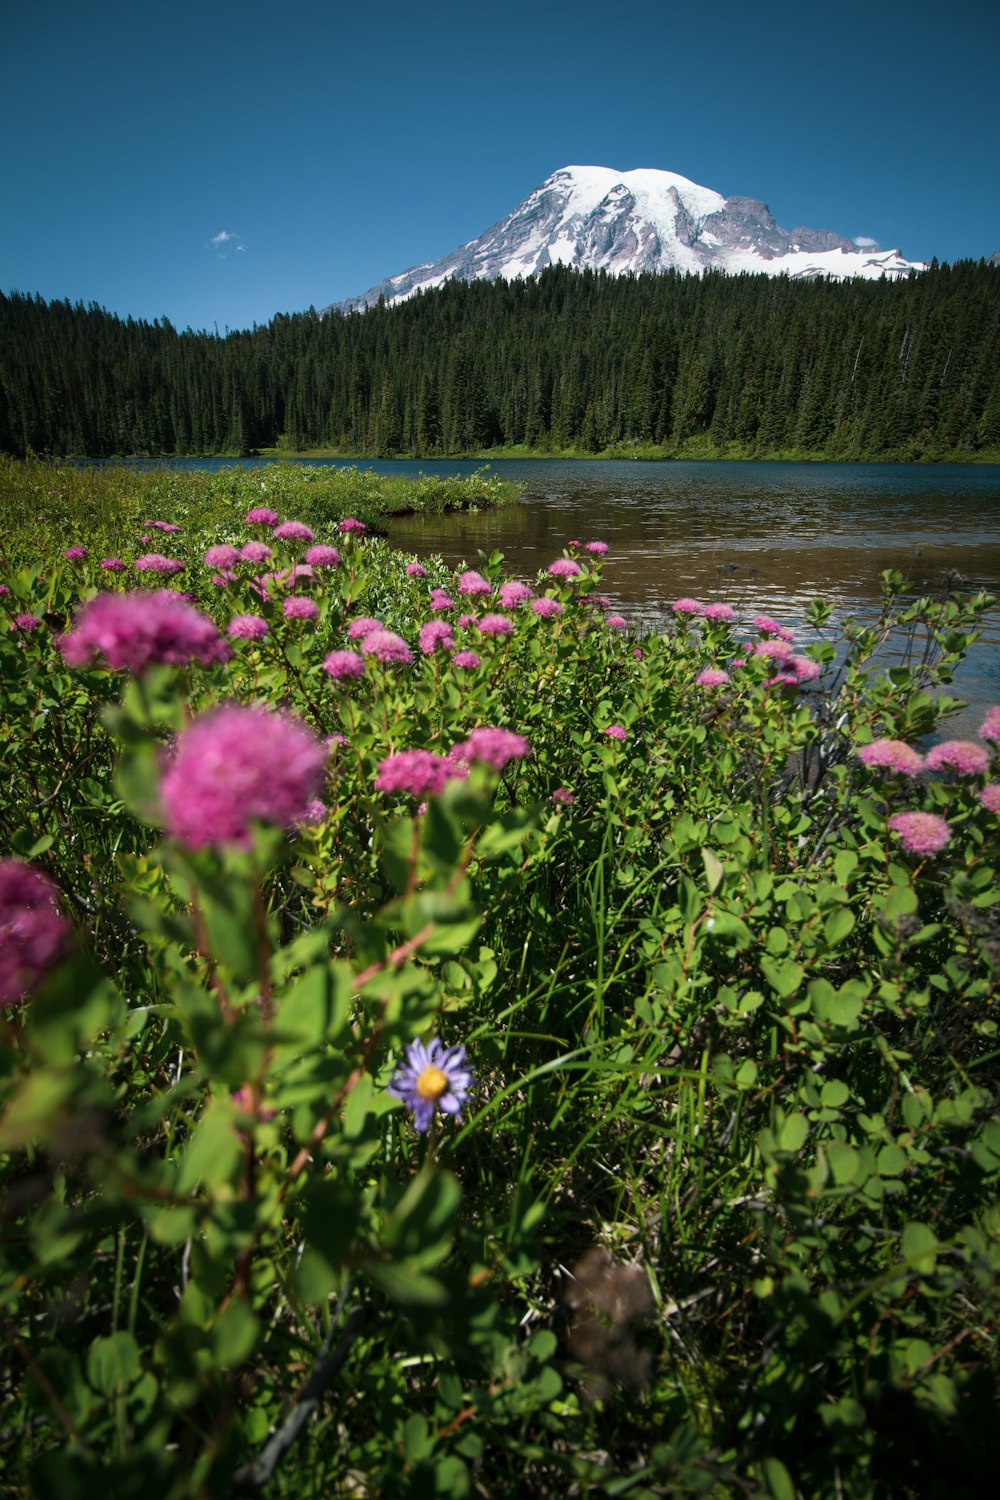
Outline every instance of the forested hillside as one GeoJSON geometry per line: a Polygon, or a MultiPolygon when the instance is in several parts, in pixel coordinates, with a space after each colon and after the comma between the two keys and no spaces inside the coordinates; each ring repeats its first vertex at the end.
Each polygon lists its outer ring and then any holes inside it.
{"type": "Polygon", "coordinates": [[[552,266],[535,281],[452,283],[400,305],[344,315],[278,315],[266,326],[219,335],[121,319],[99,308],[14,294],[0,297],[0,448],[7,452],[91,455],[245,453],[261,447],[334,448],[354,454],[429,456],[515,446],[540,450],[631,451],[761,456],[798,453],[847,459],[923,459],[1000,454],[1000,266],[961,261],[899,281],[797,282],[764,276],[666,275],[620,278],[552,266]]]}

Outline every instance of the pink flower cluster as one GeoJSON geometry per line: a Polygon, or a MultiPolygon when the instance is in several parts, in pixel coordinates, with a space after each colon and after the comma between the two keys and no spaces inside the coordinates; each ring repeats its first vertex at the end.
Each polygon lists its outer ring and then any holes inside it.
{"type": "Polygon", "coordinates": [[[500,772],[511,760],[523,758],[529,754],[530,744],[524,736],[501,727],[483,727],[473,730],[467,740],[453,749],[451,755],[462,761],[486,763],[500,772]]]}
{"type": "Polygon", "coordinates": [[[16,1003],[27,993],[36,988],[44,975],[64,955],[69,935],[69,925],[58,906],[58,893],[49,879],[31,866],[17,859],[0,860],[0,1007],[16,1003]]]}
{"type": "Polygon", "coordinates": [[[453,650],[455,644],[450,625],[446,621],[434,620],[425,623],[420,627],[419,636],[419,643],[421,652],[426,655],[430,655],[439,649],[453,650]]]}
{"type": "Polygon", "coordinates": [[[326,658],[323,664],[323,668],[333,679],[357,679],[363,677],[365,668],[363,657],[354,651],[346,650],[338,650],[330,653],[326,658]]]}
{"type": "Polygon", "coordinates": [[[552,577],[567,579],[578,577],[582,575],[582,570],[579,564],[573,559],[562,558],[556,560],[548,566],[548,572],[552,577]]]}
{"type": "Polygon", "coordinates": [[[462,776],[462,770],[450,759],[422,749],[413,749],[390,754],[381,761],[375,780],[375,789],[388,793],[399,792],[407,793],[418,800],[441,792],[448,781],[462,776]]]}
{"type": "Polygon", "coordinates": [[[407,576],[420,578],[428,576],[426,570],[420,563],[414,561],[407,565],[405,571],[407,576]]]}
{"type": "Polygon", "coordinates": [[[898,836],[905,851],[925,857],[938,853],[949,844],[951,836],[947,822],[940,816],[924,812],[900,812],[890,817],[889,826],[898,836]]]}
{"type": "Polygon", "coordinates": [[[459,594],[472,597],[488,595],[492,593],[492,585],[477,570],[466,570],[459,576],[458,590],[459,594]]]}
{"type": "Polygon", "coordinates": [[[363,616],[355,618],[349,625],[346,632],[348,640],[362,640],[367,635],[376,630],[384,628],[382,622],[372,617],[363,616]]]}
{"type": "Polygon", "coordinates": [[[605,735],[620,742],[624,742],[627,737],[627,730],[622,724],[613,724],[602,731],[605,735]]]}
{"type": "Polygon", "coordinates": [[[308,549],[305,555],[305,560],[308,565],[324,567],[333,567],[339,565],[341,561],[341,555],[335,547],[323,544],[319,544],[308,549]]]}
{"type": "Polygon", "coordinates": [[[431,589],[430,600],[430,608],[434,611],[448,611],[454,607],[454,602],[444,589],[437,588],[431,589]]]}
{"type": "Polygon", "coordinates": [[[971,741],[949,740],[935,745],[927,753],[925,764],[929,770],[952,770],[960,775],[971,776],[986,774],[989,770],[991,761],[990,754],[985,748],[971,741]]]}
{"type": "Polygon", "coordinates": [[[260,524],[272,527],[278,523],[279,519],[277,512],[267,506],[253,507],[245,517],[245,523],[250,524],[260,524]]]}
{"type": "Polygon", "coordinates": [[[1000,743],[1000,706],[994,706],[989,709],[983,722],[978,731],[980,738],[991,740],[996,743],[1000,743]]]}
{"type": "Polygon", "coordinates": [[[727,685],[730,681],[729,673],[722,669],[716,668],[706,668],[696,676],[696,685],[707,687],[714,687],[727,685]]]}
{"type": "Polygon", "coordinates": [[[501,584],[499,591],[499,600],[504,609],[514,609],[533,598],[533,590],[521,581],[511,580],[501,584]]]}
{"type": "Polygon", "coordinates": [[[699,616],[704,613],[704,606],[696,599],[686,596],[674,601],[670,608],[676,614],[699,616]]]}
{"type": "Polygon", "coordinates": [[[543,596],[531,601],[530,608],[539,618],[550,618],[557,617],[563,614],[563,605],[558,601],[548,596],[543,596]]]}
{"type": "Polygon", "coordinates": [[[412,652],[403,638],[391,630],[380,628],[372,631],[362,638],[362,649],[365,654],[374,656],[380,662],[387,665],[407,664],[413,661],[412,652]]]}
{"type": "Polygon", "coordinates": [[[295,520],[288,520],[275,527],[273,534],[275,538],[286,540],[296,540],[306,542],[312,542],[314,538],[312,530],[305,524],[295,520]]]}
{"type": "Polygon", "coordinates": [[[137,571],[144,572],[148,571],[171,575],[182,571],[185,565],[181,560],[167,557],[157,553],[151,553],[142,556],[135,561],[134,566],[137,571]]]}
{"type": "Polygon", "coordinates": [[[368,531],[367,525],[353,517],[347,517],[339,523],[338,529],[341,533],[348,534],[362,535],[368,531]]]}
{"type": "Polygon", "coordinates": [[[88,554],[88,549],[80,545],[74,545],[65,550],[65,558],[70,561],[84,560],[88,554]]]}
{"type": "Polygon", "coordinates": [[[285,598],[283,605],[283,613],[286,618],[305,619],[315,619],[319,613],[319,608],[315,601],[306,597],[293,596],[285,598]]]}
{"type": "Polygon", "coordinates": [[[881,738],[859,748],[858,755],[863,764],[872,769],[884,769],[910,778],[918,775],[924,770],[924,762],[919,753],[903,741],[890,738],[881,738]]]}
{"type": "Polygon", "coordinates": [[[231,638],[248,639],[259,639],[267,634],[269,628],[267,622],[260,616],[253,614],[240,614],[232,618],[227,629],[227,633],[231,638]]]}
{"type": "Polygon", "coordinates": [[[273,549],[263,542],[252,540],[243,545],[239,554],[241,560],[253,563],[261,563],[270,560],[273,555],[273,549]]]}
{"type": "Polygon", "coordinates": [[[204,555],[204,560],[207,566],[214,568],[229,569],[240,559],[240,549],[230,544],[214,544],[207,549],[204,555]]]}
{"type": "Polygon", "coordinates": [[[167,831],[192,849],[225,842],[249,847],[252,821],[257,820],[287,828],[308,817],[310,805],[323,785],[327,753],[324,745],[296,718],[256,705],[227,704],[203,714],[178,736],[160,787],[167,831]]]}
{"type": "Polygon", "coordinates": [[[717,602],[706,605],[702,610],[702,617],[710,621],[731,622],[736,619],[736,612],[732,607],[724,603],[717,602]]]}
{"type": "Polygon", "coordinates": [[[488,613],[477,622],[481,634],[492,636],[506,636],[512,634],[514,630],[514,623],[508,616],[497,613],[488,613]]]}
{"type": "Polygon", "coordinates": [[[71,630],[60,639],[59,648],[68,666],[84,666],[97,654],[102,655],[110,668],[138,673],[155,663],[178,664],[197,661],[205,665],[230,661],[233,653],[211,620],[173,591],[163,590],[150,593],[99,594],[82,607],[71,630]]]}
{"type": "Polygon", "coordinates": [[[758,614],[753,617],[753,625],[765,636],[774,636],[782,640],[790,642],[793,638],[793,632],[769,616],[762,614],[758,614]]]}

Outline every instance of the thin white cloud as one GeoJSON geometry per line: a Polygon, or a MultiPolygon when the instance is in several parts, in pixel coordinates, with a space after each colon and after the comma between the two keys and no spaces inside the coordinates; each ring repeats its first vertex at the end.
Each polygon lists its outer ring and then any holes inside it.
{"type": "Polygon", "coordinates": [[[225,258],[230,250],[236,253],[245,253],[247,247],[239,234],[224,229],[209,239],[208,246],[215,251],[219,258],[225,258]]]}

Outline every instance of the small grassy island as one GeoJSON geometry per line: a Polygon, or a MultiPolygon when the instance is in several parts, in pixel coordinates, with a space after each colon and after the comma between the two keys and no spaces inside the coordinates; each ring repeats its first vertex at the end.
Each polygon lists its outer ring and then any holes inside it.
{"type": "Polygon", "coordinates": [[[878,624],[837,626],[820,599],[797,640],[786,622],[710,600],[678,599],[663,629],[638,635],[602,602],[603,539],[571,538],[536,578],[509,578],[499,552],[457,571],[399,554],[376,532],[399,509],[493,506],[517,492],[489,477],[412,482],[289,466],[203,474],[3,464],[0,674],[4,763],[0,853],[0,1461],[5,1493],[87,1500],[94,1496],[568,1496],[981,1497],[995,1478],[1000,1277],[1000,1115],[996,1099],[1000,904],[1000,706],[970,741],[947,739],[950,676],[996,601],[986,595],[913,598],[890,572],[878,624]],[[879,650],[901,628],[913,649],[887,666],[879,650]]]}

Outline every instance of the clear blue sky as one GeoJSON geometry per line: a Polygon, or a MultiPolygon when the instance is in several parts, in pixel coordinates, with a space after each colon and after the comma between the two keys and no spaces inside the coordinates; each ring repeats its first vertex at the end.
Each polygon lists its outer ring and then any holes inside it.
{"type": "Polygon", "coordinates": [[[494,223],[553,171],[568,164],[667,168],[723,193],[762,198],[785,229],[800,225],[871,237],[913,259],[979,257],[1000,248],[1000,7],[995,0],[835,0],[827,5],[638,0],[627,6],[581,0],[353,4],[252,0],[38,0],[7,11],[0,115],[4,147],[0,194],[0,288],[98,303],[124,316],[169,318],[177,327],[240,327],[361,292],[387,275],[446,252],[494,223]]]}

